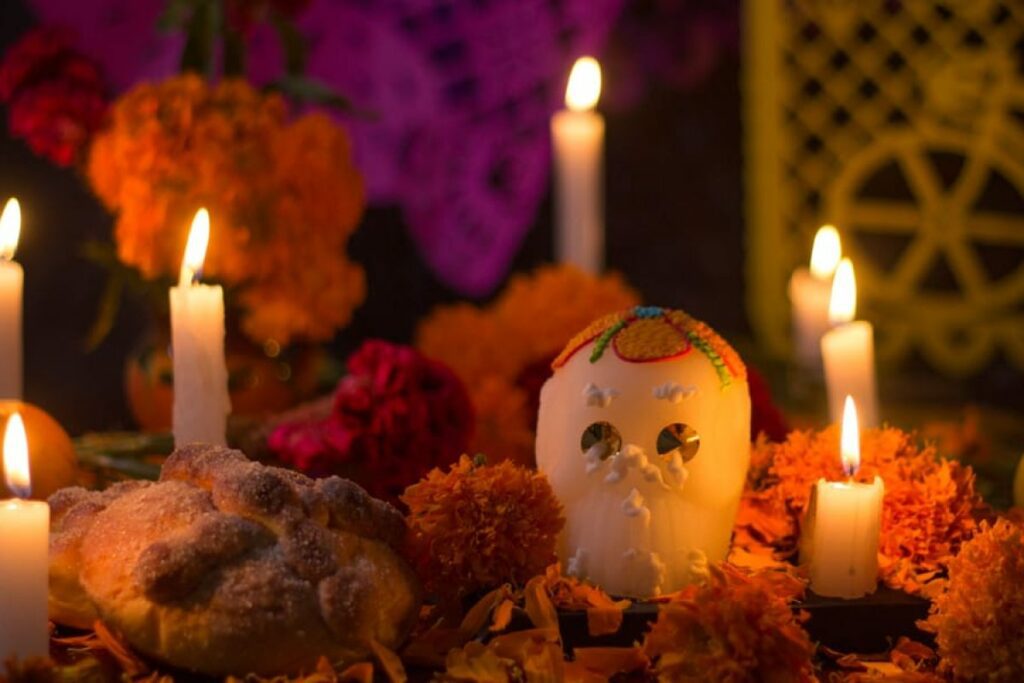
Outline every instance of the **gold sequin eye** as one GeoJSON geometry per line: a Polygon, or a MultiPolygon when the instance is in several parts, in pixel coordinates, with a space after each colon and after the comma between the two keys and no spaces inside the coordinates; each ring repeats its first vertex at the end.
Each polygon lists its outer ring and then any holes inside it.
{"type": "Polygon", "coordinates": [[[599,456],[601,461],[618,452],[622,446],[622,440],[617,429],[611,423],[602,421],[593,423],[584,430],[581,439],[581,450],[585,453],[589,453],[595,446],[600,447],[599,456]]]}
{"type": "Polygon", "coordinates": [[[667,457],[671,456],[673,452],[679,452],[681,458],[684,462],[688,462],[697,454],[700,444],[700,436],[692,427],[683,423],[672,423],[663,428],[660,432],[657,439],[657,450],[660,455],[667,457]]]}

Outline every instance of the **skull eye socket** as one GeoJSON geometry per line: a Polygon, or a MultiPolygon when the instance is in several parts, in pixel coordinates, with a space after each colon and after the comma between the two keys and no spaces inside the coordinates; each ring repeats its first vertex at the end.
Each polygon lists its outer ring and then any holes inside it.
{"type": "Polygon", "coordinates": [[[669,456],[674,452],[678,452],[684,462],[688,462],[697,454],[700,444],[700,436],[692,427],[683,423],[672,423],[663,428],[659,433],[657,440],[657,452],[663,456],[669,456]]]}
{"type": "Polygon", "coordinates": [[[582,452],[589,453],[594,447],[600,447],[599,458],[603,460],[618,452],[622,446],[622,439],[617,429],[611,423],[602,421],[593,423],[586,428],[582,435],[580,444],[582,452]]]}

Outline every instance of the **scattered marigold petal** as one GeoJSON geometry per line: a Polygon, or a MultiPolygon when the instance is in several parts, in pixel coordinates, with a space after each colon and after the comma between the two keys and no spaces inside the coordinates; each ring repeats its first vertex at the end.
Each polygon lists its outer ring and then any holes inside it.
{"type": "Polygon", "coordinates": [[[506,585],[487,593],[467,611],[460,624],[459,629],[469,637],[474,637],[486,627],[493,611],[502,601],[507,599],[511,594],[510,588],[506,585]]]}
{"type": "Polygon", "coordinates": [[[524,589],[525,609],[532,623],[538,628],[552,628],[557,630],[559,626],[558,615],[544,585],[544,577],[538,576],[530,580],[524,589]]]}
{"type": "Polygon", "coordinates": [[[392,683],[405,683],[407,680],[407,676],[401,660],[395,652],[380,643],[375,639],[370,639],[369,644],[370,648],[380,665],[383,672],[392,683]]]}
{"type": "Polygon", "coordinates": [[[495,632],[499,632],[505,630],[509,625],[512,619],[514,604],[511,600],[505,599],[494,610],[490,631],[495,632]]]}
{"type": "Polygon", "coordinates": [[[339,683],[373,683],[374,667],[372,663],[368,662],[360,662],[349,666],[338,675],[338,679],[339,683]]]}

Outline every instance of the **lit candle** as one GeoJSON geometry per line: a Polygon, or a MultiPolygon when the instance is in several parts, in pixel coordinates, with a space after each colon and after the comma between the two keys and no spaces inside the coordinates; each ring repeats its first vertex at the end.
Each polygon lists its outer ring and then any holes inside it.
{"type": "Polygon", "coordinates": [[[14,413],[7,421],[3,442],[3,465],[6,485],[18,498],[0,501],[0,662],[12,657],[22,661],[34,657],[47,657],[49,647],[48,613],[48,562],[49,508],[46,502],[27,500],[31,493],[28,446],[24,425],[20,413],[14,413]]]}
{"type": "Polygon", "coordinates": [[[173,416],[173,432],[176,445],[200,442],[223,445],[226,441],[226,423],[230,408],[224,350],[225,327],[223,291],[220,286],[198,284],[198,275],[201,271],[209,238],[210,225],[208,212],[201,208],[195,216],[188,238],[178,286],[170,289],[174,391],[173,416]]]}
{"type": "Polygon", "coordinates": [[[830,328],[828,310],[833,275],[841,257],[841,245],[838,231],[832,225],[824,225],[817,231],[813,244],[809,268],[799,268],[793,274],[789,283],[789,295],[791,300],[795,355],[798,363],[806,369],[820,372],[821,362],[820,338],[830,328]]]}
{"type": "MultiPolygon", "coordinates": [[[[831,482],[821,479],[817,482],[809,517],[810,525],[805,531],[802,562],[809,562],[810,587],[817,594],[830,597],[855,598],[874,592],[877,586],[878,553],[884,485],[877,475],[872,483],[831,482]]],[[[860,465],[859,430],[855,401],[848,395],[845,402],[840,441],[841,458],[848,477],[852,477],[860,465]]]]}
{"type": "Polygon", "coordinates": [[[588,272],[595,273],[602,271],[604,258],[604,229],[602,177],[602,163],[605,125],[603,117],[594,110],[601,90],[601,73],[599,63],[593,57],[581,57],[575,63],[570,74],[565,97],[566,109],[556,112],[551,121],[556,182],[556,207],[558,220],[556,235],[556,256],[560,262],[570,263],[588,272]]]}
{"type": "Polygon", "coordinates": [[[837,424],[842,418],[844,397],[851,394],[859,407],[862,425],[866,427],[878,427],[878,417],[874,351],[873,325],[866,321],[855,321],[856,305],[856,285],[853,267],[849,259],[843,258],[836,270],[829,307],[829,320],[835,326],[822,337],[821,346],[831,420],[837,424]]]}
{"type": "Polygon", "coordinates": [[[23,271],[21,266],[13,260],[20,234],[21,218],[20,204],[12,197],[6,204],[0,218],[0,399],[21,399],[23,375],[22,346],[22,315],[23,271]]]}

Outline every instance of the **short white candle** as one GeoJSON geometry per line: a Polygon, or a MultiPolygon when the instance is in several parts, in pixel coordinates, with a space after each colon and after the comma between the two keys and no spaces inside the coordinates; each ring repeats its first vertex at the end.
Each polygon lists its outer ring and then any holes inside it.
{"type": "Polygon", "coordinates": [[[20,499],[31,496],[31,484],[27,438],[21,416],[16,413],[8,419],[3,441],[4,478],[8,488],[21,498],[0,501],[0,662],[12,657],[21,661],[34,657],[47,657],[49,649],[48,608],[48,571],[49,507],[45,502],[20,499]]]}
{"type": "Polygon", "coordinates": [[[838,231],[832,225],[824,225],[817,231],[813,244],[809,268],[798,268],[793,274],[789,283],[789,294],[791,302],[795,357],[799,365],[809,370],[820,372],[821,362],[821,338],[830,326],[828,313],[833,275],[841,257],[841,244],[838,231]]]}
{"type": "Polygon", "coordinates": [[[600,94],[601,74],[599,63],[591,57],[581,57],[574,65],[569,78],[565,97],[566,109],[556,112],[551,121],[556,191],[555,200],[557,214],[556,255],[559,262],[572,264],[590,273],[600,273],[604,264],[604,230],[602,168],[605,123],[603,117],[594,110],[600,94]]]}
{"type": "MultiPolygon", "coordinates": [[[[872,483],[818,481],[815,489],[809,542],[810,587],[818,595],[851,599],[861,597],[876,591],[878,572],[878,555],[884,487],[882,480],[877,475],[872,483]]],[[[841,433],[841,455],[847,474],[852,477],[859,465],[859,432],[855,402],[847,396],[841,433]]]]}
{"type": "Polygon", "coordinates": [[[21,210],[17,199],[11,198],[7,202],[0,218],[0,399],[22,399],[23,367],[22,332],[23,268],[13,258],[18,244],[21,222],[21,210]]]}
{"type": "Polygon", "coordinates": [[[861,416],[860,424],[867,428],[877,427],[879,423],[875,368],[873,326],[867,321],[854,321],[856,310],[856,285],[853,267],[849,259],[845,258],[839,264],[834,278],[829,308],[830,321],[836,326],[822,337],[821,345],[831,421],[837,423],[842,419],[845,397],[850,394],[855,400],[861,416]]]}
{"type": "Polygon", "coordinates": [[[198,284],[197,275],[202,269],[210,231],[209,215],[205,209],[200,209],[195,216],[187,243],[178,286],[170,289],[174,391],[173,414],[173,433],[176,446],[199,442],[223,445],[226,441],[226,421],[231,409],[224,351],[225,329],[223,287],[198,284]]]}

